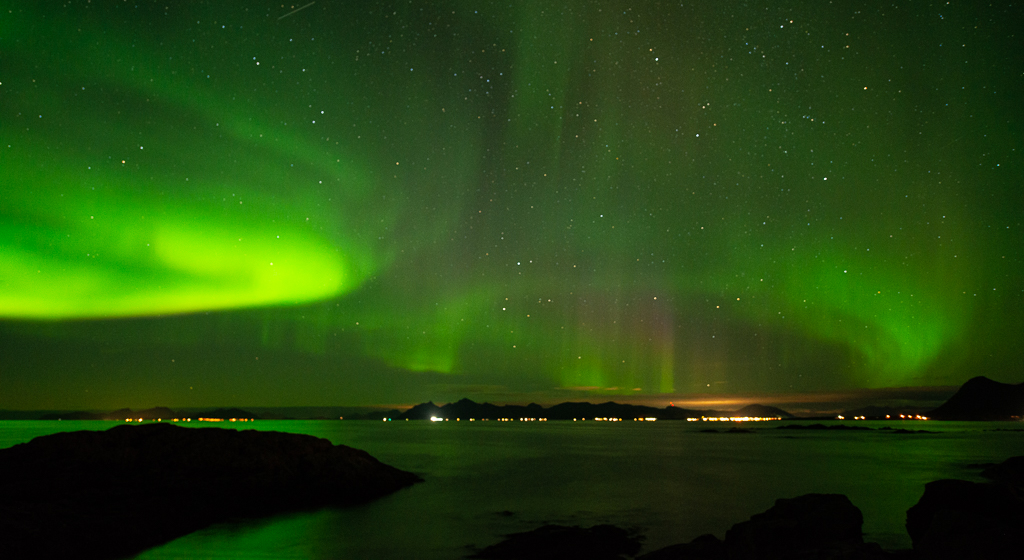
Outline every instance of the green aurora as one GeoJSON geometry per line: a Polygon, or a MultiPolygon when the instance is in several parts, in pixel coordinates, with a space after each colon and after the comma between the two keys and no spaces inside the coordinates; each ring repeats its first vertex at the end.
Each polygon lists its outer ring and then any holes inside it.
{"type": "Polygon", "coordinates": [[[683,394],[787,393],[959,384],[976,374],[1018,383],[1024,373],[1024,250],[1022,9],[1016,5],[777,2],[682,3],[588,2],[319,2],[283,18],[300,5],[217,2],[170,3],[62,2],[0,4],[0,409],[147,406],[385,404],[469,397],[502,401],[640,398],[661,402],[683,394]]]}

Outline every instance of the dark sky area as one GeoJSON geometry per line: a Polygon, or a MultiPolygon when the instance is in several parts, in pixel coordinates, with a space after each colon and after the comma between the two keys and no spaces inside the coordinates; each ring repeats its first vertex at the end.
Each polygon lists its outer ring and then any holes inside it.
{"type": "Polygon", "coordinates": [[[271,406],[407,404],[467,397],[495,402],[718,399],[800,400],[800,395],[958,385],[977,374],[1012,383],[1024,381],[1024,164],[1024,7],[1017,3],[760,1],[742,2],[243,2],[0,2],[0,409],[110,409],[125,406],[271,406]]]}

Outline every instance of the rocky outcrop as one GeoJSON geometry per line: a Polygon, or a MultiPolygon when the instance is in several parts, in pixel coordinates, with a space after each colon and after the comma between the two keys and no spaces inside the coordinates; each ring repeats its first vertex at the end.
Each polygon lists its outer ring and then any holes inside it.
{"type": "Polygon", "coordinates": [[[1010,458],[999,464],[991,466],[982,471],[981,475],[996,482],[1024,491],[1024,456],[1018,456],[1010,458]]]}
{"type": "Polygon", "coordinates": [[[124,425],[105,431],[66,432],[45,436],[0,452],[0,558],[114,558],[129,555],[223,520],[274,514],[283,511],[359,503],[390,493],[421,480],[415,475],[381,463],[367,453],[308,435],[249,430],[239,431],[216,428],[186,428],[164,423],[124,425]]]}
{"type": "Polygon", "coordinates": [[[863,519],[861,512],[844,494],[808,494],[795,498],[777,500],[774,506],[763,513],[754,515],[747,521],[736,524],[726,532],[725,543],[729,560],[748,560],[798,558],[859,558],[864,544],[861,530],[863,519]]]}
{"type": "Polygon", "coordinates": [[[588,528],[574,526],[546,525],[531,531],[507,535],[505,540],[484,549],[469,558],[493,560],[622,560],[625,554],[631,557],[639,551],[642,539],[621,528],[610,525],[598,525],[588,528]]]}
{"type": "Polygon", "coordinates": [[[688,543],[669,546],[640,556],[636,560],[878,560],[900,556],[884,552],[876,543],[864,543],[862,535],[862,513],[844,494],[808,494],[790,499],[779,499],[772,508],[732,527],[727,531],[724,542],[711,535],[704,535],[688,543]]]}
{"type": "Polygon", "coordinates": [[[688,543],[672,545],[640,556],[635,560],[727,560],[728,556],[724,542],[711,534],[706,534],[700,536],[688,543]]]}
{"type": "Polygon", "coordinates": [[[1020,558],[1024,547],[1024,501],[1019,484],[1024,477],[1024,457],[1015,457],[985,471],[997,482],[979,483],[961,480],[940,480],[926,484],[924,493],[919,502],[907,511],[906,527],[918,557],[926,560],[981,559],[995,560],[1020,558]]]}
{"type": "MultiPolygon", "coordinates": [[[[884,551],[878,544],[863,542],[861,512],[846,496],[838,494],[808,494],[790,499],[779,499],[770,509],[734,526],[726,532],[724,541],[710,534],[701,536],[688,543],[672,545],[638,556],[636,560],[926,560],[1007,560],[1021,558],[1024,541],[1024,455],[988,467],[982,474],[995,482],[977,483],[959,480],[941,480],[927,484],[921,500],[907,512],[907,530],[913,542],[914,550],[884,551]]],[[[639,539],[624,530],[605,525],[590,528],[546,526],[534,531],[509,535],[507,540],[485,549],[473,557],[493,559],[544,558],[584,558],[617,559],[639,547],[639,539]]]]}
{"type": "MultiPolygon", "coordinates": [[[[723,541],[710,534],[701,536],[688,543],[673,545],[639,556],[636,560],[878,560],[892,557],[875,544],[862,542],[862,513],[846,496],[838,494],[808,494],[795,498],[777,500],[772,508],[732,527],[723,541]]],[[[637,553],[641,539],[615,526],[601,525],[587,528],[547,525],[533,531],[509,535],[504,541],[483,550],[470,557],[497,560],[530,559],[602,559],[613,560],[637,553]]]]}

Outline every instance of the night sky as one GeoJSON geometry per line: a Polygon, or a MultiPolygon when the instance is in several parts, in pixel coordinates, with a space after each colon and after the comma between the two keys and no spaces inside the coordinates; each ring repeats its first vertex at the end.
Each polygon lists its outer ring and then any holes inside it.
{"type": "Polygon", "coordinates": [[[708,398],[958,385],[976,374],[1011,383],[1024,382],[1024,164],[1024,6],[1007,2],[539,2],[90,2],[0,2],[0,409],[411,404],[467,397],[495,402],[708,398]]]}

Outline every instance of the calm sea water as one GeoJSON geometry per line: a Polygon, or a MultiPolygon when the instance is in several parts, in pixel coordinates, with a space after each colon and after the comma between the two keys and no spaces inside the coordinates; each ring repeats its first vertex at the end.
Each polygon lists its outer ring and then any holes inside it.
{"type": "MultiPolygon", "coordinates": [[[[1001,461],[1024,452],[1024,434],[1019,423],[861,422],[857,425],[935,430],[936,434],[897,434],[885,432],[776,430],[777,423],[751,425],[755,434],[700,433],[701,429],[730,426],[680,422],[540,422],[524,423],[476,422],[260,421],[243,427],[309,434],[368,451],[383,462],[420,474],[426,481],[364,506],[285,515],[262,520],[220,524],[136,556],[140,560],[258,558],[291,559],[453,559],[499,541],[504,534],[532,529],[544,523],[588,525],[604,523],[639,529],[646,537],[645,552],[711,532],[721,538],[730,526],[770,507],[776,499],[812,492],[845,494],[863,511],[865,538],[889,548],[910,548],[904,527],[906,510],[920,498],[925,482],[943,478],[981,479],[971,464],[1001,461]]],[[[95,421],[66,422],[0,421],[0,448],[58,431],[108,429],[113,423],[95,421]]]]}

